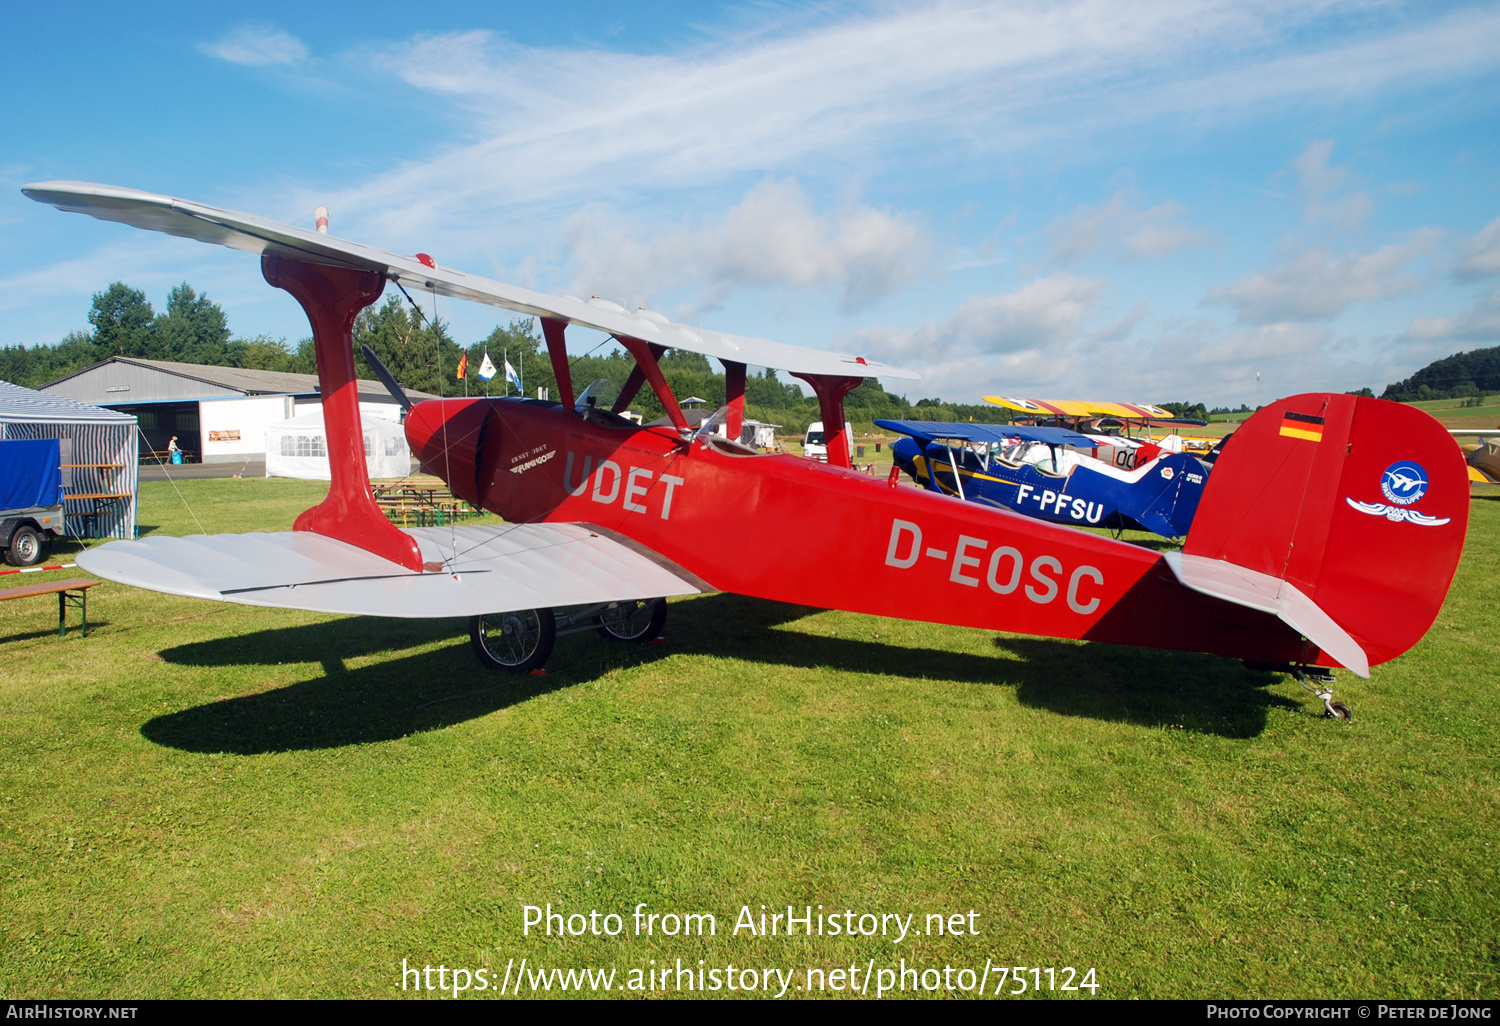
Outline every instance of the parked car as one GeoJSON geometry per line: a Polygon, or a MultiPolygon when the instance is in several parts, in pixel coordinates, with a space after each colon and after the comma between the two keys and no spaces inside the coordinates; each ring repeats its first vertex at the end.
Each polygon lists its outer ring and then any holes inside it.
{"type": "MultiPolygon", "coordinates": [[[[823,423],[819,421],[815,421],[810,424],[804,437],[803,446],[803,456],[822,462],[827,462],[827,453],[826,440],[823,423]]],[[[852,448],[852,431],[846,421],[845,428],[845,434],[852,448]]]]}

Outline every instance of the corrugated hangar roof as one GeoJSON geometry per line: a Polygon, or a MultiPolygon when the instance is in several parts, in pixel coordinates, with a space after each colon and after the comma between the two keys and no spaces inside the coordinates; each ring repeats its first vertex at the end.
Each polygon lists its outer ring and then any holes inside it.
{"type": "MultiPolygon", "coordinates": [[[[130,357],[115,356],[43,385],[43,389],[51,393],[98,404],[122,405],[141,402],[219,397],[227,395],[290,395],[311,396],[319,393],[317,375],[186,363],[130,357]],[[152,387],[152,377],[167,376],[158,380],[158,387],[152,387]]],[[[357,383],[359,395],[367,400],[392,401],[381,382],[361,378],[357,383]]],[[[407,390],[413,401],[437,397],[424,392],[407,390]]]]}
{"type": "Polygon", "coordinates": [[[67,398],[0,381],[0,423],[33,423],[84,424],[112,423],[135,424],[135,417],[97,406],[78,402],[67,398]]]}

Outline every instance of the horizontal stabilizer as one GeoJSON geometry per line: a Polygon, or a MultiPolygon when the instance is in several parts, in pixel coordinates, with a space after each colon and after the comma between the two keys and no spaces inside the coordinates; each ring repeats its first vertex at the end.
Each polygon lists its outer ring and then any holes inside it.
{"type": "Polygon", "coordinates": [[[1164,559],[1181,583],[1192,590],[1238,605],[1273,614],[1351,671],[1362,677],[1369,678],[1369,663],[1365,651],[1352,637],[1292,583],[1226,561],[1176,552],[1167,552],[1164,559]]]}
{"type": "Polygon", "coordinates": [[[443,565],[441,572],[417,573],[345,542],[306,531],[146,538],[138,541],[115,541],[80,553],[77,565],[100,577],[123,584],[182,596],[327,613],[415,618],[462,617],[520,609],[554,607],[700,593],[709,587],[651,553],[580,524],[525,524],[413,529],[406,532],[416,539],[427,566],[443,565]]]}

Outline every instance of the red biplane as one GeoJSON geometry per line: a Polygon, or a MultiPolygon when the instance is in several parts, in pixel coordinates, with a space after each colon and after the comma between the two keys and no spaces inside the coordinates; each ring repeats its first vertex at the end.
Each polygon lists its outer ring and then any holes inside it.
{"type": "Polygon", "coordinates": [[[470,616],[475,649],[488,664],[527,670],[546,660],[556,629],[555,608],[584,607],[568,617],[623,637],[647,638],[661,627],[663,596],[720,590],[791,603],[986,629],[1217,654],[1312,679],[1330,715],[1347,715],[1347,707],[1332,701],[1327,668],[1342,665],[1362,676],[1416,644],[1435,620],[1456,569],[1467,527],[1469,488],[1462,456],[1437,421],[1409,406],[1339,394],[1303,394],[1276,402],[1247,421],[1215,468],[1182,551],[1165,553],[876,479],[852,471],[847,432],[829,432],[827,464],[757,451],[689,427],[658,363],[669,347],[714,356],[727,370],[729,437],[738,438],[748,365],[786,369],[814,388],[824,425],[844,425],[843,397],[867,376],[916,377],[870,360],[692,328],[608,302],[543,295],[311,231],[160,195],[81,182],[28,185],[26,195],[59,208],[257,253],[267,282],[297,297],[313,326],[333,476],[327,500],[298,517],[293,532],[115,541],[79,556],[78,564],[106,579],[180,595],[335,613],[414,617],[470,616]],[[540,317],[561,401],[483,398],[427,400],[411,408],[405,427],[413,452],[459,496],[508,520],[504,526],[397,529],[371,498],[358,424],[351,328],[357,312],[376,301],[389,281],[540,317]],[[635,358],[635,369],[610,409],[575,399],[563,337],[570,323],[609,333],[635,358]],[[641,427],[618,416],[644,384],[655,390],[672,427],[641,427]]]}

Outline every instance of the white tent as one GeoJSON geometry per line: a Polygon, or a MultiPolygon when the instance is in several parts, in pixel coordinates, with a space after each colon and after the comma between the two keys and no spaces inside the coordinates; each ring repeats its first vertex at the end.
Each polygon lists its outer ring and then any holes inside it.
{"type": "MultiPolygon", "coordinates": [[[[316,480],[331,480],[323,416],[321,411],[270,424],[266,429],[266,477],[285,477],[316,480]]],[[[411,471],[410,454],[402,426],[362,413],[361,419],[367,468],[372,479],[406,477],[411,471]]]]}

